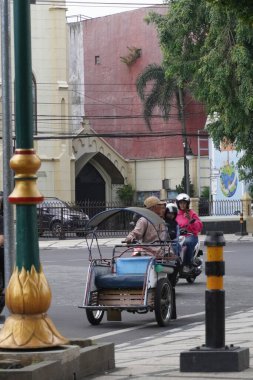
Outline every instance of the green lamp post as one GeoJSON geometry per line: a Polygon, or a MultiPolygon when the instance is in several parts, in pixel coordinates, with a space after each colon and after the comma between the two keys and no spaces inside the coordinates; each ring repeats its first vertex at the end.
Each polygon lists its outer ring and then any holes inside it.
{"type": "Polygon", "coordinates": [[[36,187],[36,173],[40,166],[40,160],[33,148],[32,73],[31,56],[31,40],[30,1],[24,0],[13,0],[14,14],[15,75],[15,101],[16,141],[16,149],[14,155],[10,161],[10,165],[15,173],[15,187],[8,200],[16,206],[16,264],[6,290],[6,304],[11,314],[6,320],[0,332],[0,348],[17,349],[25,349],[49,347],[66,344],[67,340],[60,334],[46,313],[51,303],[51,292],[40,262],[39,253],[36,205],[44,199],[36,187]]]}

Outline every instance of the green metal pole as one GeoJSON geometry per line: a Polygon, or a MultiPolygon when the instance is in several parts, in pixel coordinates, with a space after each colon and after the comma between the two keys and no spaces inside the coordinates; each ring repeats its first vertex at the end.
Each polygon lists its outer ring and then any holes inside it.
{"type": "Polygon", "coordinates": [[[17,145],[14,156],[10,159],[10,165],[15,173],[15,186],[13,192],[9,195],[8,200],[16,205],[17,220],[16,237],[17,248],[16,264],[5,293],[6,304],[11,313],[0,331],[0,348],[15,349],[32,349],[56,346],[67,344],[68,340],[59,333],[46,313],[50,306],[52,295],[41,265],[40,266],[38,240],[36,204],[41,202],[43,198],[35,185],[37,178],[36,173],[40,166],[40,160],[33,148],[32,97],[31,41],[30,12],[30,0],[14,0],[14,29],[15,63],[15,97],[16,133],[17,145]]]}
{"type": "MultiPolygon", "coordinates": [[[[16,149],[33,149],[33,120],[32,97],[32,72],[31,49],[31,33],[30,10],[30,1],[26,0],[14,0],[13,4],[14,8],[14,40],[15,62],[15,109],[16,131],[16,149]]],[[[36,204],[17,204],[16,209],[17,216],[16,235],[17,244],[16,263],[19,270],[23,267],[27,270],[30,270],[33,264],[38,272],[40,266],[39,255],[37,223],[36,204]]]]}
{"type": "Polygon", "coordinates": [[[33,127],[32,118],[33,114],[32,107],[32,73],[31,50],[31,37],[30,14],[30,2],[26,0],[14,0],[13,4],[14,6],[14,38],[15,60],[15,96],[16,100],[15,104],[16,130],[16,134],[17,148],[23,148],[25,149],[33,147],[33,127]]]}

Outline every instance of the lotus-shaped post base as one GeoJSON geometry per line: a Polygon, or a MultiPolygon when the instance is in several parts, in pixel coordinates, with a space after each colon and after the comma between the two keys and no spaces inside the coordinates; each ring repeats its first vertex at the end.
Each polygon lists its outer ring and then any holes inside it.
{"type": "Polygon", "coordinates": [[[50,318],[45,314],[40,314],[36,315],[10,315],[5,322],[3,327],[0,332],[0,348],[9,349],[31,349],[51,347],[67,344],[68,342],[57,330],[50,318]]]}
{"type": "Polygon", "coordinates": [[[16,266],[13,272],[6,290],[6,304],[11,313],[5,322],[3,327],[0,332],[0,348],[15,349],[31,349],[51,347],[67,344],[68,340],[63,337],[57,330],[53,323],[46,313],[50,305],[51,299],[51,291],[42,268],[37,272],[33,265],[30,271],[26,270],[23,266],[20,272],[16,266]]]}

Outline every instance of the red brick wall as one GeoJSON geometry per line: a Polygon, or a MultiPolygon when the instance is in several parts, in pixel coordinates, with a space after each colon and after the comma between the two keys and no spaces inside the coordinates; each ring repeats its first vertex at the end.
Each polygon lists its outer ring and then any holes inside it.
{"type": "MultiPolygon", "coordinates": [[[[143,8],[135,11],[131,11],[84,21],[84,72],[85,82],[84,86],[85,98],[85,114],[88,118],[91,126],[97,133],[115,133],[115,136],[125,132],[131,133],[136,132],[149,132],[142,116],[142,105],[136,91],[135,82],[138,75],[150,63],[161,63],[162,57],[156,31],[154,25],[147,25],[143,19],[152,8],[143,8]],[[129,67],[119,59],[129,53],[127,47],[133,47],[142,48],[141,57],[129,67]],[[100,64],[95,64],[95,56],[99,56],[100,64]]],[[[181,134],[181,125],[177,116],[177,109],[172,106],[170,119],[166,124],[162,118],[156,117],[152,118],[152,131],[157,133],[157,136],[136,138],[111,138],[106,140],[124,157],[130,159],[149,158],[172,157],[182,156],[183,152],[182,137],[158,137],[159,132],[168,131],[181,134]]],[[[187,98],[186,103],[186,126],[189,133],[203,129],[206,119],[202,106],[187,98]]],[[[195,154],[197,153],[197,138],[193,137],[188,139],[195,154]]],[[[154,10],[161,13],[165,8],[154,8],[154,10]]],[[[154,113],[159,116],[159,109],[154,113]]]]}

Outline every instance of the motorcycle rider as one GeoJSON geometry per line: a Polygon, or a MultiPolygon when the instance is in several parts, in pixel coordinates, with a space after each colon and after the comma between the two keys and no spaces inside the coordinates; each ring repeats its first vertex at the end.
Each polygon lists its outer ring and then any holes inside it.
{"type": "Polygon", "coordinates": [[[180,234],[185,236],[184,246],[187,248],[184,254],[183,261],[183,272],[191,272],[192,260],[194,253],[194,249],[198,241],[198,235],[201,231],[203,227],[203,224],[194,210],[190,209],[190,196],[184,193],[180,193],[176,198],[176,203],[178,207],[178,212],[176,220],[178,222],[180,229],[180,234]]]}
{"type": "Polygon", "coordinates": [[[168,237],[172,243],[172,248],[175,255],[180,256],[181,247],[179,243],[180,228],[176,220],[177,214],[178,214],[178,210],[177,206],[173,203],[167,203],[166,206],[164,219],[165,219],[166,224],[168,231],[168,237]]]}

